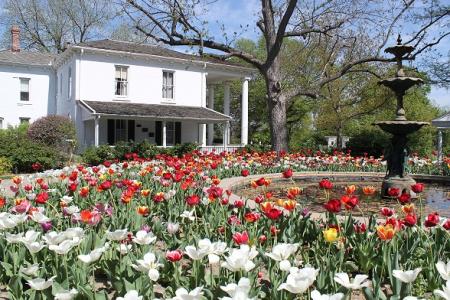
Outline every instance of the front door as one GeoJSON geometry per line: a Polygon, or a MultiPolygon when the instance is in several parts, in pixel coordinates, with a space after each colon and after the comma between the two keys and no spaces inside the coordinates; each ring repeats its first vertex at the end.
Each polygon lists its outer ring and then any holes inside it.
{"type": "Polygon", "coordinates": [[[120,141],[127,142],[131,141],[131,142],[135,140],[135,120],[113,119],[108,119],[107,124],[107,140],[109,145],[113,145],[120,141]]]}

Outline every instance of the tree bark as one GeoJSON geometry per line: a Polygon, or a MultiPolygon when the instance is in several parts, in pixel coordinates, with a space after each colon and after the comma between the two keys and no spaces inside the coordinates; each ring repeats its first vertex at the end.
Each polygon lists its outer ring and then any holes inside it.
{"type": "Polygon", "coordinates": [[[269,109],[270,124],[271,136],[272,149],[278,153],[282,151],[288,151],[287,121],[286,102],[282,100],[280,96],[274,97],[269,95],[268,99],[269,109]]]}

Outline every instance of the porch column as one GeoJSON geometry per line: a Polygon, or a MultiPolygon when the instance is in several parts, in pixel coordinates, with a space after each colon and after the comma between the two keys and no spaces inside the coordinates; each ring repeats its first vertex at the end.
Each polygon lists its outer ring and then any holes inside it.
{"type": "Polygon", "coordinates": [[[163,148],[166,148],[167,144],[167,140],[166,127],[166,121],[162,121],[162,144],[163,148]]]}
{"type": "MultiPolygon", "coordinates": [[[[207,83],[206,79],[208,74],[207,72],[203,72],[202,74],[201,87],[201,106],[203,107],[207,107],[206,98],[207,83]]],[[[206,124],[199,124],[199,142],[201,146],[206,146],[206,124]]]]}
{"type": "MultiPolygon", "coordinates": [[[[209,85],[208,91],[209,93],[208,109],[209,108],[214,110],[214,94],[215,88],[214,90],[214,85],[209,85]]],[[[211,123],[207,125],[208,127],[208,145],[213,145],[214,133],[214,125],[215,124],[211,123]]]]}
{"type": "Polygon", "coordinates": [[[242,114],[241,119],[241,144],[244,146],[248,144],[248,84],[249,78],[245,77],[243,81],[242,86],[242,97],[241,110],[242,114]]]}
{"type": "Polygon", "coordinates": [[[94,118],[94,143],[95,147],[98,147],[99,145],[99,124],[100,116],[98,116],[94,118]]]}
{"type": "Polygon", "coordinates": [[[437,144],[438,148],[438,162],[441,163],[443,158],[443,141],[442,130],[440,129],[438,129],[438,146],[437,144]]]}
{"type": "Polygon", "coordinates": [[[229,121],[227,121],[227,122],[223,124],[223,143],[224,151],[228,150],[227,149],[227,145],[229,144],[229,121]]]}
{"type": "MultiPolygon", "coordinates": [[[[229,82],[225,82],[224,85],[224,99],[223,104],[224,110],[224,114],[228,116],[230,115],[230,84],[229,82]]],[[[230,130],[229,130],[227,132],[227,145],[230,141],[230,130]]],[[[226,128],[228,127],[228,130],[229,128],[229,124],[227,122],[228,126],[226,128]]]]}

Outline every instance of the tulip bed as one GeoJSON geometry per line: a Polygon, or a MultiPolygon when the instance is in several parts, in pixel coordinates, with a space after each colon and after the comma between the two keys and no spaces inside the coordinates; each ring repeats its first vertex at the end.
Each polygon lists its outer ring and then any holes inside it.
{"type": "MultiPolygon", "coordinates": [[[[279,159],[274,153],[232,154],[194,153],[179,158],[161,155],[151,160],[144,160],[130,154],[125,162],[108,162],[90,167],[81,165],[33,175],[29,183],[16,176],[9,192],[0,194],[0,290],[7,299],[292,299],[341,299],[355,297],[370,299],[415,299],[419,298],[450,299],[450,220],[436,214],[421,215],[421,205],[399,191],[391,191],[392,197],[398,198],[398,206],[382,209],[379,214],[362,219],[352,218],[352,211],[360,208],[351,186],[345,199],[326,199],[324,205],[328,212],[321,219],[313,219],[302,203],[301,189],[293,187],[286,192],[286,199],[272,199],[264,191],[271,181],[262,177],[248,185],[262,192],[256,199],[230,199],[230,192],[220,188],[220,180],[226,177],[263,173],[278,173],[288,181],[293,171],[310,170],[339,171],[383,171],[384,167],[380,159],[344,155],[307,157],[299,154],[285,155],[279,159]],[[338,219],[335,213],[343,211],[347,217],[338,219]],[[257,205],[248,206],[247,200],[257,205]]],[[[440,168],[429,160],[412,158],[409,165],[418,172],[439,173],[440,168]]],[[[325,196],[334,184],[323,180],[320,184],[325,196]]],[[[423,185],[414,187],[419,194],[423,185]]],[[[366,187],[367,193],[374,192],[366,187]]]]}

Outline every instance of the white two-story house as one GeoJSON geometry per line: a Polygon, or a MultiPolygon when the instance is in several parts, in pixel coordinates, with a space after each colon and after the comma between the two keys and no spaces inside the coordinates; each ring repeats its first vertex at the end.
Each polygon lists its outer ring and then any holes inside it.
{"type": "Polygon", "coordinates": [[[215,59],[185,54],[162,47],[111,40],[94,41],[69,46],[66,51],[58,55],[52,55],[20,51],[17,28],[12,28],[12,48],[0,52],[0,88],[3,106],[0,112],[1,126],[16,125],[22,122],[30,122],[45,115],[56,114],[70,117],[76,125],[79,145],[81,149],[91,145],[114,144],[120,141],[133,141],[138,142],[146,140],[157,145],[165,147],[181,143],[196,142],[205,150],[229,148],[230,98],[230,81],[238,80],[242,81],[241,106],[241,146],[248,144],[248,83],[255,70],[240,65],[215,59]],[[223,112],[214,111],[215,89],[216,85],[224,85],[223,112]],[[223,135],[223,145],[213,145],[214,129],[223,135]],[[212,124],[222,124],[215,128],[212,124]]]}

